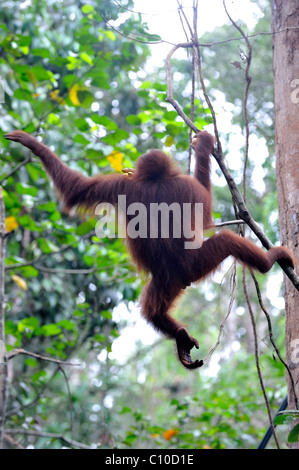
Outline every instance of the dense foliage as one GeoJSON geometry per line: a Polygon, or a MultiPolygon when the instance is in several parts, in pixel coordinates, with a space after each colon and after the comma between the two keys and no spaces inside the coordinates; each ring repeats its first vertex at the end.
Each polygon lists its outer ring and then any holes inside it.
{"type": "MultiPolygon", "coordinates": [[[[7,348],[11,355],[8,411],[6,425],[19,445],[40,448],[56,448],[70,445],[72,439],[78,442],[73,447],[87,446],[135,448],[255,448],[268,425],[267,415],[255,368],[251,328],[242,291],[237,289],[235,304],[220,345],[206,368],[191,374],[178,366],[170,343],[155,337],[150,341],[134,344],[134,330],[127,328],[133,321],[140,332],[140,321],[135,319],[136,304],[143,279],[136,275],[121,239],[97,239],[95,232],[96,218],[68,217],[61,213],[57,197],[39,161],[19,146],[9,144],[2,135],[7,131],[19,129],[40,135],[67,164],[87,175],[116,171],[132,166],[140,153],[151,147],[166,148],[186,169],[188,150],[188,131],[176,112],[165,104],[165,70],[144,71],[150,48],[145,42],[156,42],[159,38],[150,34],[140,15],[124,13],[117,2],[95,0],[89,4],[81,2],[45,0],[18,1],[4,0],[0,6],[0,67],[6,101],[0,106],[1,180],[4,190],[7,224],[6,292],[6,326],[7,348]],[[125,36],[119,34],[108,24],[116,20],[125,36]],[[74,366],[58,364],[55,360],[73,362],[74,366]]],[[[209,351],[216,342],[220,324],[226,314],[230,297],[230,280],[225,268],[221,276],[199,288],[191,288],[179,307],[180,318],[192,326],[194,336],[199,337],[201,351],[209,351]]],[[[270,73],[271,62],[268,38],[262,37],[259,42],[253,88],[251,117],[259,115],[259,127],[270,133],[272,91],[270,73]],[[259,81],[267,76],[267,104],[264,100],[264,85],[259,81]]],[[[272,352],[264,319],[257,306],[261,360],[270,405],[277,409],[286,391],[283,368],[272,352]]],[[[277,237],[277,217],[272,159],[273,132],[267,139],[270,153],[264,164],[268,192],[261,193],[249,187],[250,210],[269,230],[273,243],[277,237]]],[[[227,101],[235,105],[242,92],[242,76],[240,70],[228,68],[223,51],[218,49],[217,61],[207,50],[203,63],[217,65],[221,81],[206,68],[210,91],[221,89],[227,101]],[[225,70],[238,77],[233,88],[225,70]]],[[[215,169],[215,218],[233,218],[230,195],[215,169]]],[[[190,97],[183,92],[190,79],[190,60],[173,62],[181,77],[174,85],[176,95],[186,112],[190,113],[190,97]]],[[[265,304],[273,315],[273,328],[277,343],[283,346],[283,313],[265,296],[265,304]]],[[[231,58],[238,57],[238,44],[226,43],[231,58]]],[[[210,119],[205,112],[197,116],[200,127],[210,119]]],[[[266,292],[269,276],[258,278],[266,292]]],[[[267,15],[260,20],[263,28],[270,28],[267,15]]],[[[254,290],[248,279],[252,302],[256,302],[254,290]]],[[[231,35],[227,25],[218,35],[231,35]]],[[[236,112],[233,119],[241,127],[240,115],[236,112]]],[[[152,334],[143,323],[144,337],[152,334]]],[[[240,180],[241,172],[238,167],[233,173],[240,180]]],[[[132,9],[134,3],[130,0],[125,7],[132,9]]],[[[203,110],[197,98],[196,109],[203,110]]],[[[251,161],[250,176],[255,167],[251,161]]]]}

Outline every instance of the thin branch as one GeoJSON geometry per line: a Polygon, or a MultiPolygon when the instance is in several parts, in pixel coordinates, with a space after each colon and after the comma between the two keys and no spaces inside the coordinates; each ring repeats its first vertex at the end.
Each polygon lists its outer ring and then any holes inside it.
{"type": "Polygon", "coordinates": [[[6,354],[5,331],[5,271],[4,267],[6,250],[6,241],[5,236],[6,232],[5,221],[5,209],[3,197],[3,190],[1,185],[0,188],[0,450],[3,446],[4,426],[6,417],[6,413],[8,397],[8,367],[6,354]]]}
{"type": "Polygon", "coordinates": [[[226,320],[227,320],[231,312],[233,306],[235,289],[236,287],[236,263],[234,260],[233,267],[233,271],[231,275],[231,289],[230,300],[226,315],[219,327],[219,332],[217,340],[215,344],[204,359],[203,362],[206,363],[206,362],[212,355],[219,345],[220,344],[226,320]]]}
{"type": "Polygon", "coordinates": [[[4,434],[4,438],[6,442],[7,442],[11,445],[19,449],[24,449],[24,446],[23,446],[17,442],[17,441],[7,434],[4,434]]]}
{"type": "Polygon", "coordinates": [[[185,43],[180,43],[176,45],[171,49],[166,58],[166,62],[167,84],[167,94],[166,101],[170,103],[182,118],[185,122],[196,134],[199,130],[194,124],[191,119],[189,119],[180,106],[173,97],[172,77],[171,72],[171,60],[172,56],[177,49],[182,48],[193,48],[193,42],[189,42],[185,43]]]}
{"type": "Polygon", "coordinates": [[[20,168],[26,165],[32,161],[32,156],[30,155],[28,155],[25,160],[24,160],[15,166],[10,172],[0,179],[0,184],[1,184],[5,181],[11,176],[15,174],[20,168]]]}
{"type": "Polygon", "coordinates": [[[295,389],[295,385],[293,377],[291,371],[289,367],[282,357],[278,348],[274,340],[273,332],[271,322],[270,316],[265,307],[263,303],[261,293],[257,279],[253,272],[251,272],[251,276],[254,282],[256,290],[259,303],[260,306],[266,317],[267,321],[270,341],[279,359],[284,366],[289,376],[292,389],[295,401],[295,406],[298,411],[298,400],[295,389]]]}
{"type": "Polygon", "coordinates": [[[250,43],[247,37],[242,29],[232,18],[229,13],[227,9],[225,0],[223,0],[224,9],[233,26],[237,29],[244,39],[246,43],[248,53],[245,58],[246,62],[245,75],[246,84],[244,92],[243,103],[243,111],[245,126],[245,155],[243,167],[243,177],[242,181],[243,189],[243,196],[245,202],[246,200],[246,172],[248,160],[249,148],[249,134],[248,111],[247,106],[249,90],[252,78],[249,74],[250,67],[252,58],[252,48],[250,43]]]}
{"type": "Polygon", "coordinates": [[[186,37],[187,42],[188,41],[188,37],[187,32],[186,32],[184,23],[182,13],[182,9],[181,5],[180,5],[178,0],[177,1],[179,5],[178,11],[180,20],[182,27],[183,30],[186,37]]]}
{"type": "Polygon", "coordinates": [[[82,443],[69,438],[62,434],[56,433],[45,432],[36,430],[27,430],[22,428],[20,429],[11,429],[9,428],[4,430],[7,435],[14,435],[18,434],[32,436],[40,437],[44,437],[52,439],[56,439],[61,440],[72,447],[76,447],[84,449],[90,449],[91,447],[86,445],[82,443]]]}
{"type": "Polygon", "coordinates": [[[43,394],[45,390],[49,387],[56,375],[60,370],[60,366],[61,365],[57,364],[51,376],[48,381],[44,384],[36,395],[30,402],[18,407],[12,409],[7,412],[7,418],[9,418],[14,415],[18,414],[22,411],[35,405],[39,400],[43,394]]]}
{"type": "Polygon", "coordinates": [[[42,360],[55,363],[55,364],[59,364],[60,368],[63,364],[63,366],[77,366],[81,365],[77,363],[68,362],[57,359],[50,357],[44,356],[40,354],[34,353],[21,348],[19,348],[11,351],[7,356],[8,360],[12,359],[18,355],[27,355],[35,358],[39,360],[42,360]]]}
{"type": "Polygon", "coordinates": [[[67,388],[69,401],[70,419],[70,426],[71,438],[72,446],[74,441],[73,438],[73,417],[72,400],[72,396],[67,375],[61,364],[59,366],[62,373],[65,379],[66,384],[67,388]]]}
{"type": "MultiPolygon", "coordinates": [[[[191,111],[190,118],[191,116],[191,121],[194,122],[194,115],[195,107],[194,105],[195,93],[195,49],[193,46],[192,51],[192,55],[191,76],[191,82],[192,86],[191,93],[191,111]]],[[[188,163],[187,174],[190,175],[191,164],[192,148],[192,130],[190,127],[189,136],[189,146],[188,163]]]]}
{"type": "Polygon", "coordinates": [[[242,220],[233,220],[231,221],[226,221],[214,224],[214,227],[222,227],[232,225],[241,225],[246,223],[242,220]]]}
{"type": "MultiPolygon", "coordinates": [[[[287,27],[277,31],[265,32],[259,32],[247,35],[246,37],[250,39],[258,36],[271,35],[279,34],[290,30],[298,30],[299,26],[297,27],[287,27]]],[[[200,48],[201,47],[211,47],[227,43],[233,41],[239,41],[245,38],[242,37],[244,36],[237,36],[239,37],[230,38],[219,41],[217,41],[210,43],[199,43],[200,48]]]]}
{"type": "Polygon", "coordinates": [[[179,0],[177,0],[177,2],[179,6],[179,11],[182,16],[183,17],[188,28],[190,33],[190,37],[193,38],[193,31],[186,15],[183,7],[179,0]]]}
{"type": "Polygon", "coordinates": [[[168,41],[159,40],[157,41],[148,41],[142,40],[136,37],[132,37],[132,36],[136,36],[134,33],[130,32],[131,35],[130,36],[125,34],[117,29],[113,26],[111,24],[104,16],[102,12],[102,11],[99,10],[99,13],[103,20],[106,24],[108,26],[115,32],[123,37],[130,40],[130,41],[134,41],[139,43],[152,45],[156,44],[160,44],[166,42],[168,41]]]}
{"type": "MultiPolygon", "coordinates": [[[[11,270],[20,268],[28,266],[34,266],[42,259],[46,257],[58,254],[60,254],[70,248],[74,248],[73,247],[74,244],[79,243],[77,239],[70,243],[62,246],[62,247],[56,250],[49,253],[43,253],[38,256],[32,260],[22,263],[18,263],[10,265],[5,265],[5,270],[11,270]]],[[[83,240],[90,238],[96,233],[93,229],[92,231],[80,237],[83,240]]]]}
{"type": "Polygon", "coordinates": [[[243,265],[242,270],[242,281],[243,289],[246,300],[247,305],[251,320],[254,339],[255,356],[256,366],[260,383],[260,384],[266,405],[269,421],[273,436],[275,440],[277,448],[280,449],[279,443],[277,438],[273,421],[270,407],[265,388],[261,372],[259,361],[259,357],[258,344],[256,326],[253,312],[249,298],[247,288],[245,274],[245,268],[243,265]]]}
{"type": "Polygon", "coordinates": [[[81,274],[90,274],[94,273],[99,270],[97,266],[91,267],[93,268],[81,269],[74,269],[54,268],[50,268],[39,265],[35,265],[35,267],[38,271],[43,272],[47,272],[49,273],[74,275],[81,274]]]}

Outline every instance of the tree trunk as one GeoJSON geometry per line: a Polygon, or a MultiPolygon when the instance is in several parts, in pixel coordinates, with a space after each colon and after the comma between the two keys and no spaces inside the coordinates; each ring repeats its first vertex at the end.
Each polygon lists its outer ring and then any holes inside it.
{"type": "MultiPolygon", "coordinates": [[[[299,140],[299,34],[298,26],[299,22],[299,5],[298,0],[272,0],[273,59],[274,77],[275,111],[277,188],[279,212],[279,221],[281,238],[284,245],[288,246],[295,256],[297,261],[296,271],[298,272],[299,248],[299,140]]],[[[295,395],[288,378],[288,409],[296,409],[295,396],[299,397],[299,293],[285,276],[284,284],[285,288],[286,312],[286,361],[292,374],[295,386],[295,395]]],[[[299,450],[299,441],[291,447],[299,450]]]]}

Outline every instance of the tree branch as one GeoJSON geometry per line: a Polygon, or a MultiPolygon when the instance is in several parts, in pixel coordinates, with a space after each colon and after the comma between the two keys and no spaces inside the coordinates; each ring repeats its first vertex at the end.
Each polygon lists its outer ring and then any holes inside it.
{"type": "Polygon", "coordinates": [[[9,428],[5,430],[6,435],[11,435],[22,434],[24,435],[40,437],[44,437],[52,439],[58,439],[64,441],[64,442],[72,447],[77,447],[83,449],[91,449],[91,447],[86,445],[82,443],[69,438],[62,434],[56,433],[45,432],[36,430],[16,429],[11,429],[9,428]]]}
{"type": "Polygon", "coordinates": [[[26,164],[31,162],[32,158],[32,156],[30,155],[28,155],[25,160],[24,160],[15,166],[10,172],[0,179],[0,184],[1,184],[5,181],[11,176],[17,172],[20,168],[26,165],[26,164]]]}
{"type": "Polygon", "coordinates": [[[0,186],[0,450],[3,446],[4,426],[6,417],[6,413],[8,397],[8,388],[7,384],[8,380],[8,367],[6,354],[5,337],[5,271],[4,267],[6,248],[6,241],[5,237],[6,233],[5,220],[5,210],[2,186],[0,186]]]}
{"type": "Polygon", "coordinates": [[[269,421],[273,436],[275,440],[277,448],[280,448],[278,440],[276,434],[269,403],[264,384],[260,367],[259,361],[259,357],[258,344],[256,326],[253,312],[249,298],[247,288],[245,274],[245,268],[243,265],[242,270],[242,281],[243,289],[252,325],[254,340],[256,366],[260,383],[260,384],[266,405],[268,416],[269,421]]]}
{"type": "Polygon", "coordinates": [[[12,359],[18,355],[22,355],[22,354],[30,356],[35,358],[39,360],[42,360],[59,364],[59,366],[67,366],[65,365],[72,366],[77,366],[81,365],[77,363],[68,362],[53,358],[41,355],[40,354],[31,352],[26,350],[22,348],[18,348],[11,351],[7,356],[7,360],[8,360],[12,359]]]}

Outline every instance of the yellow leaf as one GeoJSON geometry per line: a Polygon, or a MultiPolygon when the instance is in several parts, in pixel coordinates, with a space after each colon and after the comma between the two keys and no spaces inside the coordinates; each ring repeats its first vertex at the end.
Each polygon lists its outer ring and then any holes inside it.
{"type": "Polygon", "coordinates": [[[27,284],[24,279],[23,279],[17,275],[12,275],[11,277],[13,281],[19,285],[23,290],[27,290],[28,289],[27,284]]]}
{"type": "Polygon", "coordinates": [[[5,219],[6,228],[6,232],[10,232],[17,228],[18,226],[18,225],[17,221],[14,216],[10,216],[5,219]]]}
{"type": "Polygon", "coordinates": [[[78,98],[77,93],[80,89],[80,88],[78,84],[74,84],[71,88],[69,92],[69,97],[73,105],[78,106],[80,106],[80,102],[78,98]]]}
{"type": "Polygon", "coordinates": [[[163,144],[167,147],[171,147],[174,143],[175,142],[173,137],[172,136],[168,136],[166,139],[165,144],[163,144]]]}
{"type": "Polygon", "coordinates": [[[169,441],[171,438],[177,434],[178,434],[178,430],[172,429],[168,429],[170,430],[166,430],[163,435],[164,439],[169,441]]]}
{"type": "Polygon", "coordinates": [[[113,169],[114,169],[119,172],[121,172],[122,171],[124,154],[120,152],[116,151],[112,151],[112,152],[107,158],[111,165],[113,169]]]}
{"type": "Polygon", "coordinates": [[[52,91],[51,90],[50,95],[52,99],[53,100],[59,103],[60,104],[65,104],[65,100],[61,97],[59,95],[59,89],[57,89],[52,91]]]}

